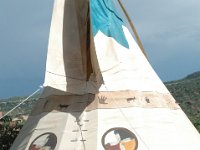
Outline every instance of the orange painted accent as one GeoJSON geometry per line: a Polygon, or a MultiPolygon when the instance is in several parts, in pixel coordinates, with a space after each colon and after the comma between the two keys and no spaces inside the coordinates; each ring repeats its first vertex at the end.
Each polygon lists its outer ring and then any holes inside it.
{"type": "Polygon", "coordinates": [[[126,142],[121,142],[121,143],[125,148],[125,150],[135,150],[136,146],[136,140],[134,139],[126,142]]]}

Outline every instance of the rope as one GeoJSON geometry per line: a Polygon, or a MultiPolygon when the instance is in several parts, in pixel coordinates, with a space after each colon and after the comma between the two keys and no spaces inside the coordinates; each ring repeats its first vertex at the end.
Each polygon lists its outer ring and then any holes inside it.
{"type": "Polygon", "coordinates": [[[134,130],[134,132],[136,135],[142,142],[146,148],[146,149],[150,150],[150,149],[146,143],[145,142],[140,135],[135,129],[132,125],[129,120],[126,116],[121,108],[119,108],[120,111],[123,116],[128,123],[130,127],[134,130]]]}
{"type": "Polygon", "coordinates": [[[136,38],[136,40],[141,50],[147,59],[147,56],[145,52],[144,48],[138,34],[137,33],[136,29],[133,24],[133,23],[130,18],[126,10],[121,1],[122,0],[118,0],[118,2],[120,5],[120,6],[122,9],[127,19],[134,34],[136,38]]]}
{"type": "Polygon", "coordinates": [[[20,103],[10,110],[4,115],[0,118],[1,120],[3,118],[13,111],[22,104],[34,95],[38,92],[44,87],[42,86],[41,85],[38,89],[25,99],[20,102],[20,103]]]}
{"type": "MultiPolygon", "coordinates": [[[[135,127],[133,127],[132,123],[131,123],[125,114],[122,109],[124,109],[120,107],[116,109],[119,110],[122,115],[122,116],[126,122],[127,122],[130,127],[134,132],[134,133],[137,137],[138,138],[139,138],[146,148],[148,150],[149,150],[149,147],[148,146],[139,134],[136,130],[135,127]]],[[[112,94],[112,93],[111,91],[110,95],[114,101],[115,104],[117,104],[117,103],[113,97],[112,94]]],[[[107,92],[109,92],[108,88],[107,87],[105,83],[104,85],[105,87],[107,92]]]]}

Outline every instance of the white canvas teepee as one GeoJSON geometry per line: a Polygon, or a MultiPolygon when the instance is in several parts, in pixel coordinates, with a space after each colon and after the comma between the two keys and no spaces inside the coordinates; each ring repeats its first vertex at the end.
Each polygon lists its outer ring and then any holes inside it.
{"type": "Polygon", "coordinates": [[[12,150],[47,150],[51,149],[60,150],[145,150],[196,150],[200,149],[200,135],[193,126],[154,71],[141,50],[138,46],[124,23],[124,19],[118,13],[112,0],[55,0],[49,40],[45,80],[45,88],[39,100],[26,123],[12,146],[12,150]]]}

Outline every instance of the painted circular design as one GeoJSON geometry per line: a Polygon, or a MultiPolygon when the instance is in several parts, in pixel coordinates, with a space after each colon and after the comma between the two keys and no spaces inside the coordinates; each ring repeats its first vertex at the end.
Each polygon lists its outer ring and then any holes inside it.
{"type": "Polygon", "coordinates": [[[105,132],[101,139],[102,145],[103,146],[105,150],[137,150],[138,145],[138,141],[134,133],[133,133],[129,130],[125,128],[119,127],[117,128],[112,128],[105,132]]]}
{"type": "Polygon", "coordinates": [[[34,139],[29,148],[29,150],[54,150],[56,146],[57,142],[57,138],[55,134],[50,132],[48,132],[43,134],[42,134],[38,136],[38,137],[34,139]]]}

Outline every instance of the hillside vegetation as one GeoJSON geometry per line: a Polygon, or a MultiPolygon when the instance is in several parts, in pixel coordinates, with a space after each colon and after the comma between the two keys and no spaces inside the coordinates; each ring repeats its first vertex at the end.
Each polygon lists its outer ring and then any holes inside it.
{"type": "Polygon", "coordinates": [[[180,80],[170,82],[166,82],[165,84],[168,89],[174,97],[184,111],[188,117],[192,122],[198,130],[200,133],[200,71],[189,75],[184,78],[180,80]]]}
{"type": "MultiPolygon", "coordinates": [[[[13,117],[18,117],[20,115],[29,115],[32,109],[32,108],[36,102],[38,98],[39,95],[37,95],[33,97],[27,100],[27,101],[22,104],[17,108],[10,114],[9,115],[13,117]]],[[[27,98],[23,96],[24,97],[13,97],[6,99],[4,99],[0,100],[0,112],[4,112],[4,113],[10,110],[20,103],[23,100],[27,98]]]]}

